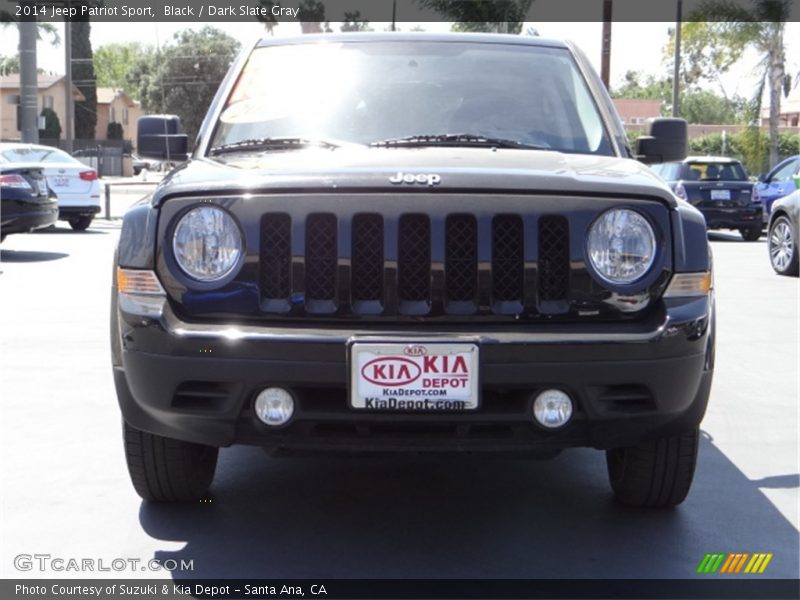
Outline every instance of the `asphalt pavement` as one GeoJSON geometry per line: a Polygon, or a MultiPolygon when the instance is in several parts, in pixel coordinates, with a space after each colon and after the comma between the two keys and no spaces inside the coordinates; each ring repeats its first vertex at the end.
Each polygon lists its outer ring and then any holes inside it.
{"type": "MultiPolygon", "coordinates": [[[[630,510],[615,503],[609,490],[603,453],[589,449],[570,450],[549,461],[424,456],[376,458],[271,458],[255,447],[224,448],[208,502],[169,506],[142,503],[130,486],[122,452],[120,418],[112,382],[108,344],[109,298],[113,248],[119,233],[119,221],[98,219],[86,233],[75,233],[63,224],[42,233],[9,236],[0,249],[0,349],[2,532],[0,539],[0,577],[170,577],[170,572],[143,571],[141,565],[120,571],[68,572],[21,563],[19,555],[45,554],[58,558],[111,562],[115,559],[191,561],[192,570],[174,570],[172,577],[365,578],[692,578],[705,553],[768,552],[775,555],[762,577],[798,578],[800,506],[798,343],[800,339],[798,278],[777,277],[768,265],[765,242],[745,243],[735,234],[712,234],[719,318],[716,372],[694,486],[686,502],[674,510],[630,510]]],[[[133,197],[114,199],[121,211],[133,197]]]]}

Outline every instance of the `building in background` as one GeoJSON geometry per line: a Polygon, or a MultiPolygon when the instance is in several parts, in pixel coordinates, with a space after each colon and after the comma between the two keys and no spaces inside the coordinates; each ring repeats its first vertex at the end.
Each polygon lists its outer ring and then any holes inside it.
{"type": "Polygon", "coordinates": [[[108,124],[115,122],[120,124],[122,128],[122,140],[135,140],[137,133],[137,122],[142,113],[140,105],[137,101],[132,100],[124,91],[112,88],[97,87],[97,123],[94,137],[98,140],[107,140],[108,124]]]}
{"type": "Polygon", "coordinates": [[[662,116],[661,113],[661,101],[657,99],[633,99],[615,98],[613,101],[615,106],[624,126],[628,127],[632,125],[639,126],[644,126],[648,119],[662,116]]]}
{"type": "MultiPolygon", "coordinates": [[[[17,106],[19,102],[20,90],[20,78],[18,74],[0,76],[0,139],[9,141],[20,140],[21,136],[17,126],[17,106]]],[[[66,138],[65,101],[65,87],[63,75],[46,75],[40,74],[37,78],[38,111],[39,115],[43,109],[48,108],[52,109],[58,117],[62,131],[61,138],[66,138]]],[[[80,103],[86,100],[78,88],[72,85],[72,93],[76,109],[80,111],[80,103]]]]}

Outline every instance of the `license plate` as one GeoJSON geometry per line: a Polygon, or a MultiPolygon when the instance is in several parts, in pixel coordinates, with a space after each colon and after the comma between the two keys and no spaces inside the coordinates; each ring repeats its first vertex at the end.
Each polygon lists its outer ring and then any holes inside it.
{"type": "Polygon", "coordinates": [[[730,195],[730,190],[722,189],[724,190],[711,190],[710,195],[711,200],[730,200],[731,196],[730,195]]]}
{"type": "Polygon", "coordinates": [[[468,343],[356,342],[351,345],[350,376],[350,406],[356,409],[410,412],[461,411],[477,410],[479,404],[478,370],[479,366],[479,349],[477,345],[468,343]]]}
{"type": "Polygon", "coordinates": [[[53,183],[54,187],[69,187],[69,178],[65,176],[57,176],[53,178],[53,183]]]}

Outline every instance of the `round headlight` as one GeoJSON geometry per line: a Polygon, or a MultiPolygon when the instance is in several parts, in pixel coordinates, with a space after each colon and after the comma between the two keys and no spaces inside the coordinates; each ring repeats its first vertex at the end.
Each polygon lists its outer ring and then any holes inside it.
{"type": "Polygon", "coordinates": [[[656,239],[651,226],[643,216],[631,209],[610,209],[597,218],[590,228],[587,241],[587,254],[594,269],[603,279],[611,283],[624,284],[633,282],[644,276],[651,267],[655,259],[656,249],[656,239]]]}
{"type": "Polygon", "coordinates": [[[237,264],[242,253],[242,238],[240,230],[232,217],[224,210],[215,206],[208,205],[195,208],[187,212],[179,221],[174,231],[173,242],[173,252],[178,265],[189,276],[199,281],[208,282],[219,280],[229,274],[237,264]]]}

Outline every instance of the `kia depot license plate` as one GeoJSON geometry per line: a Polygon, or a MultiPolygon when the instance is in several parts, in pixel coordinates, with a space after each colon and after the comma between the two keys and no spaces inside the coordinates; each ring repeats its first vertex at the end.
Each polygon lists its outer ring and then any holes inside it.
{"type": "Polygon", "coordinates": [[[730,190],[724,189],[719,190],[711,190],[710,195],[711,200],[730,200],[731,196],[730,194],[730,190]]]}
{"type": "Polygon", "coordinates": [[[415,412],[476,410],[478,406],[478,390],[479,350],[477,345],[468,343],[357,343],[351,345],[350,403],[353,408],[371,410],[415,412]]]}

